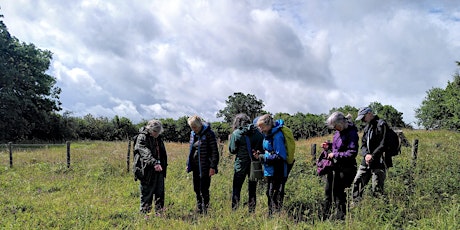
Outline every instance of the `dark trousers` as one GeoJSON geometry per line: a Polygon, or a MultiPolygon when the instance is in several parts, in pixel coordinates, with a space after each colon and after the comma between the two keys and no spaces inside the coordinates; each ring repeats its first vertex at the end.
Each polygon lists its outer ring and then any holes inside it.
{"type": "Polygon", "coordinates": [[[149,178],[145,180],[140,180],[140,192],[141,190],[140,199],[140,211],[146,213],[150,212],[152,208],[152,203],[155,198],[155,211],[161,211],[164,207],[165,188],[164,181],[165,183],[164,176],[164,172],[152,172],[149,176],[149,178]]]}
{"type": "Polygon", "coordinates": [[[201,178],[200,175],[199,170],[193,170],[193,181],[194,191],[196,195],[197,207],[199,213],[206,213],[209,206],[210,196],[209,187],[210,189],[211,177],[209,176],[209,172],[203,172],[201,178]]]}
{"type": "Polygon", "coordinates": [[[246,172],[234,172],[233,180],[232,201],[232,209],[234,210],[238,208],[240,200],[240,195],[243,184],[247,176],[248,178],[248,199],[249,212],[253,212],[255,208],[256,204],[256,193],[257,181],[250,181],[249,178],[249,168],[248,166],[246,172]]]}
{"type": "Polygon", "coordinates": [[[345,169],[335,169],[331,172],[325,175],[326,184],[325,187],[325,197],[323,211],[323,219],[327,219],[331,216],[333,208],[335,210],[334,219],[339,219],[343,220],[345,218],[347,206],[346,207],[347,199],[345,188],[350,186],[354,178],[356,172],[356,168],[347,168],[345,169]]]}
{"type": "Polygon", "coordinates": [[[267,181],[267,188],[266,193],[268,201],[269,215],[272,215],[274,211],[275,212],[280,212],[283,204],[284,194],[284,186],[286,179],[283,177],[269,176],[271,177],[266,177],[267,181]]]}
{"type": "Polygon", "coordinates": [[[280,194],[281,198],[281,206],[283,206],[283,204],[282,204],[284,200],[285,192],[285,186],[290,173],[293,167],[294,163],[294,162],[291,164],[287,164],[287,177],[284,178],[283,186],[280,194]]]}

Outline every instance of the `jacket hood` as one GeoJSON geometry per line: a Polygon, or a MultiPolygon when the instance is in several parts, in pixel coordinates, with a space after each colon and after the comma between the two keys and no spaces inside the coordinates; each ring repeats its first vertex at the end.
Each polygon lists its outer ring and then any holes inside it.
{"type": "Polygon", "coordinates": [[[193,134],[201,135],[206,132],[206,131],[210,129],[211,125],[209,123],[203,122],[202,128],[199,133],[195,133],[192,129],[191,133],[192,131],[192,135],[193,134]]]}
{"type": "Polygon", "coordinates": [[[374,118],[369,122],[370,124],[373,123],[371,124],[375,123],[376,124],[380,118],[379,117],[378,115],[374,115],[374,118]]]}
{"type": "Polygon", "coordinates": [[[274,126],[271,130],[271,133],[267,135],[267,137],[271,137],[272,136],[277,132],[281,130],[281,129],[284,125],[284,120],[280,119],[274,122],[274,126]]]}
{"type": "Polygon", "coordinates": [[[243,127],[240,127],[241,131],[242,129],[242,134],[244,135],[251,134],[257,131],[257,129],[255,125],[253,124],[249,124],[243,127]]]}
{"type": "Polygon", "coordinates": [[[142,126],[144,127],[139,128],[138,133],[148,134],[148,132],[146,128],[147,127],[142,126]]]}

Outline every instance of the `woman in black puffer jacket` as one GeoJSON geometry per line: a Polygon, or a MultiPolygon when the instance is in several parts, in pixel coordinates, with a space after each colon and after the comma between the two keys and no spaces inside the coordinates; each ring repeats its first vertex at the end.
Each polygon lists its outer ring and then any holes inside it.
{"type": "Polygon", "coordinates": [[[209,188],[210,186],[212,176],[218,173],[219,154],[218,150],[217,141],[215,134],[208,123],[203,122],[201,118],[195,115],[188,119],[188,124],[192,130],[190,137],[190,149],[187,164],[187,172],[193,172],[193,180],[194,190],[196,194],[197,206],[197,211],[201,214],[206,214],[209,206],[210,196],[209,188]]]}

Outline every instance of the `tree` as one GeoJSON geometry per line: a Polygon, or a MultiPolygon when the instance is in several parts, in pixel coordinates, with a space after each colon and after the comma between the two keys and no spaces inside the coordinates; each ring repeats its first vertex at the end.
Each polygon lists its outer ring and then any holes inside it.
{"type": "Polygon", "coordinates": [[[390,127],[406,127],[405,123],[403,122],[402,115],[404,114],[396,110],[393,106],[389,105],[382,105],[382,104],[378,102],[374,102],[369,105],[369,106],[373,111],[376,114],[381,118],[385,120],[390,127]]]}
{"type": "Polygon", "coordinates": [[[216,122],[212,122],[211,126],[213,131],[215,132],[217,138],[221,140],[219,141],[223,141],[228,140],[228,138],[231,132],[231,128],[229,124],[230,123],[216,122]]]}
{"type": "Polygon", "coordinates": [[[177,139],[180,143],[184,143],[189,142],[191,129],[188,124],[188,117],[186,116],[182,116],[184,117],[180,117],[176,122],[176,131],[177,139]]]}
{"type": "Polygon", "coordinates": [[[112,139],[117,140],[125,140],[130,138],[137,134],[137,131],[135,127],[129,119],[125,117],[120,117],[116,115],[112,120],[115,129],[113,130],[112,139]]]}
{"type": "MultiPolygon", "coordinates": [[[[460,130],[460,76],[457,71],[454,75],[454,80],[451,82],[449,81],[445,89],[437,88],[433,88],[427,92],[427,95],[419,108],[415,110],[418,125],[425,127],[427,129],[447,129],[456,131],[460,130]]],[[[460,66],[459,62],[456,63],[460,66]]]]}
{"type": "Polygon", "coordinates": [[[261,109],[263,109],[264,105],[262,100],[258,100],[255,95],[248,94],[246,95],[240,92],[237,92],[232,95],[228,97],[228,100],[226,100],[226,107],[217,113],[217,118],[224,117],[225,122],[231,123],[236,115],[240,113],[244,113],[248,115],[252,120],[261,114],[265,112],[261,109]]]}
{"type": "Polygon", "coordinates": [[[176,132],[177,128],[177,122],[175,121],[171,118],[166,118],[168,119],[160,119],[161,122],[163,127],[164,131],[162,135],[164,139],[165,140],[175,142],[179,141],[177,140],[178,136],[176,132]]]}
{"type": "Polygon", "coordinates": [[[273,116],[275,120],[280,119],[284,120],[286,126],[291,129],[296,140],[301,139],[305,139],[316,136],[321,136],[329,133],[329,132],[325,124],[325,115],[315,115],[310,113],[304,114],[299,112],[292,116],[287,113],[277,113],[273,116]]]}
{"type": "Polygon", "coordinates": [[[45,73],[49,68],[52,56],[50,51],[37,49],[33,44],[20,43],[18,39],[10,35],[5,24],[0,20],[0,131],[1,129],[0,140],[6,140],[13,141],[28,138],[32,132],[41,133],[50,133],[50,128],[49,123],[53,118],[54,113],[61,110],[60,106],[59,97],[61,89],[55,86],[56,82],[55,78],[45,73]]]}
{"type": "Polygon", "coordinates": [[[344,107],[334,108],[332,108],[329,112],[329,114],[332,114],[334,112],[339,111],[343,113],[346,117],[349,113],[351,115],[353,119],[356,118],[358,113],[359,109],[349,105],[345,105],[344,107]]]}

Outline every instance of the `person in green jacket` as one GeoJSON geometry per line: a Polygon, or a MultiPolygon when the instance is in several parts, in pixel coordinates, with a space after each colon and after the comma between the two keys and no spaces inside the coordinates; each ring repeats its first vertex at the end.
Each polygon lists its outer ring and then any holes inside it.
{"type": "Polygon", "coordinates": [[[257,160],[253,156],[253,152],[263,152],[262,141],[263,143],[263,135],[259,132],[257,128],[246,114],[242,113],[235,116],[232,127],[233,131],[230,137],[229,148],[229,152],[235,156],[233,181],[232,198],[232,210],[236,210],[239,206],[241,190],[246,177],[248,177],[248,199],[249,212],[254,212],[256,204],[256,193],[257,181],[253,181],[249,180],[250,168],[251,161],[257,160]],[[247,142],[248,139],[250,143],[247,142]],[[247,148],[250,147],[250,150],[247,148]]]}
{"type": "Polygon", "coordinates": [[[145,175],[141,178],[137,178],[140,182],[140,211],[146,214],[150,214],[152,207],[153,201],[155,205],[154,208],[155,214],[158,216],[162,215],[164,210],[165,192],[165,181],[167,165],[167,154],[165,146],[161,136],[164,130],[160,121],[158,120],[150,120],[147,125],[139,129],[139,133],[136,139],[134,150],[144,162],[146,166],[144,170],[145,175]]]}

